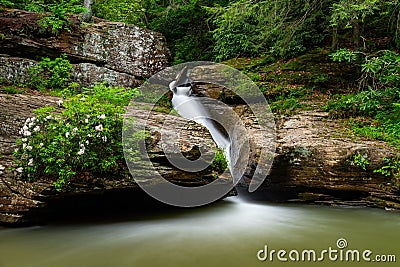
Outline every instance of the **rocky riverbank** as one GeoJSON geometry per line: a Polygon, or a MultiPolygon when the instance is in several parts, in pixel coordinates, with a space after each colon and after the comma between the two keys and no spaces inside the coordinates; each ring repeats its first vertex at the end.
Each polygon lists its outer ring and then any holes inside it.
{"type": "MultiPolygon", "coordinates": [[[[218,85],[198,82],[193,90],[196,95],[218,99],[232,106],[245,126],[249,136],[250,156],[245,174],[237,189],[242,196],[265,201],[316,203],[330,205],[358,205],[400,210],[400,198],[397,185],[390,179],[373,171],[383,165],[382,159],[399,153],[384,142],[367,140],[354,136],[345,122],[339,119],[331,119],[326,112],[321,111],[321,102],[307,100],[305,107],[289,114],[275,117],[277,146],[271,171],[260,188],[255,193],[248,193],[247,189],[257,165],[258,151],[255,145],[262,146],[268,142],[257,134],[258,126],[251,111],[236,95],[218,85]],[[360,159],[369,164],[360,167],[360,159]]],[[[43,34],[38,31],[36,23],[39,18],[35,13],[11,9],[5,9],[0,12],[0,74],[3,83],[24,83],[29,77],[28,69],[37,64],[41,57],[55,57],[65,53],[73,64],[72,79],[85,87],[99,81],[105,81],[111,85],[130,87],[142,84],[144,80],[167,66],[169,54],[162,35],[132,26],[95,19],[94,24],[81,25],[76,17],[71,18],[73,31],[64,31],[56,36],[43,34]]],[[[5,170],[0,170],[0,224],[14,226],[43,223],[57,215],[77,217],[82,214],[101,213],[118,210],[123,212],[160,205],[141,190],[130,175],[119,177],[97,177],[89,180],[72,181],[62,192],[57,192],[50,181],[42,178],[35,182],[28,182],[20,179],[15,169],[13,152],[19,129],[28,117],[32,117],[34,109],[50,105],[59,109],[57,103],[59,99],[27,89],[25,94],[12,94],[0,93],[0,161],[5,170]]],[[[202,147],[216,147],[205,127],[177,116],[173,116],[174,124],[165,123],[169,118],[165,113],[153,112],[149,119],[145,117],[148,104],[137,103],[126,111],[138,121],[146,120],[149,132],[147,143],[151,160],[156,171],[169,181],[183,186],[201,186],[214,180],[210,167],[198,173],[187,173],[173,167],[165,156],[163,148],[170,146],[172,140],[161,139],[161,127],[166,131],[179,131],[181,151],[190,159],[196,159],[202,147]]],[[[151,175],[154,170],[138,169],[135,178],[151,175]]],[[[193,75],[209,75],[202,68],[193,71],[193,75]]],[[[296,74],[296,79],[305,73],[296,74]]]]}
{"type": "MultiPolygon", "coordinates": [[[[382,165],[382,158],[397,153],[383,142],[363,140],[348,136],[344,124],[328,118],[326,113],[318,111],[303,111],[298,114],[277,119],[277,148],[271,172],[261,187],[254,193],[247,193],[247,185],[252,175],[247,176],[238,186],[238,191],[244,196],[261,200],[285,202],[302,202],[335,205],[360,205],[393,209],[400,209],[400,198],[392,187],[389,179],[372,171],[382,165]],[[355,154],[362,154],[370,163],[366,171],[353,164],[352,159],[355,154]]],[[[89,183],[73,181],[65,192],[59,193],[55,190],[50,181],[26,182],[19,179],[16,172],[12,171],[14,143],[19,128],[28,117],[32,116],[32,110],[45,105],[56,105],[58,98],[40,95],[0,94],[1,121],[0,136],[2,163],[7,170],[0,175],[0,223],[8,225],[20,225],[42,222],[55,211],[68,213],[74,211],[103,210],[107,207],[119,208],[128,210],[139,203],[143,205],[156,203],[145,195],[129,175],[125,177],[99,177],[89,183]]],[[[155,169],[171,182],[186,186],[200,186],[214,180],[209,169],[199,173],[185,173],[171,166],[162,151],[169,141],[160,139],[160,128],[168,129],[168,124],[161,123],[166,119],[166,113],[155,113],[147,120],[151,134],[148,144],[155,169]]],[[[213,145],[211,138],[204,128],[179,117],[174,117],[184,141],[181,146],[183,152],[189,154],[200,147],[213,145]]],[[[247,127],[251,142],[260,143],[254,132],[257,128],[246,106],[239,105],[234,108],[247,127]]],[[[136,109],[130,109],[129,114],[141,121],[145,105],[138,104],[136,109]]],[[[254,158],[249,160],[249,168],[256,168],[254,158]]],[[[150,170],[142,170],[144,174],[150,170]]]]}

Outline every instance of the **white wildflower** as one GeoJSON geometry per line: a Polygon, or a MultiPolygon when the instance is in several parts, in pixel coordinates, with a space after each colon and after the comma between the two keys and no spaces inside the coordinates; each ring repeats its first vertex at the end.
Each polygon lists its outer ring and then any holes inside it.
{"type": "Polygon", "coordinates": [[[13,151],[16,153],[18,153],[19,149],[17,148],[13,151]]]}
{"type": "Polygon", "coordinates": [[[28,151],[32,151],[33,147],[29,145],[30,146],[26,146],[26,148],[28,151]]]}
{"type": "Polygon", "coordinates": [[[90,138],[91,138],[91,134],[87,134],[87,137],[90,138]]]}
{"type": "Polygon", "coordinates": [[[27,146],[27,144],[25,143],[23,143],[23,147],[21,147],[25,150],[27,146]]]}
{"type": "Polygon", "coordinates": [[[57,101],[58,106],[62,106],[63,102],[61,99],[57,101]]]}
{"type": "Polygon", "coordinates": [[[28,166],[33,166],[34,164],[33,163],[33,159],[31,159],[33,158],[29,159],[28,166]]]}
{"type": "Polygon", "coordinates": [[[106,115],[104,114],[100,115],[96,117],[100,119],[105,119],[106,117],[106,115]]]}
{"type": "Polygon", "coordinates": [[[47,117],[46,115],[46,120],[49,120],[53,118],[51,117],[53,116],[49,115],[47,117]]]}
{"type": "Polygon", "coordinates": [[[76,127],[72,129],[72,132],[77,132],[78,130],[78,128],[76,127]]]}
{"type": "Polygon", "coordinates": [[[22,142],[26,143],[28,140],[27,138],[22,138],[22,140],[21,138],[22,142]]]}
{"type": "Polygon", "coordinates": [[[44,145],[45,144],[41,143],[40,142],[39,147],[43,147],[44,145]]]}
{"type": "Polygon", "coordinates": [[[70,134],[69,132],[66,132],[65,135],[66,138],[69,138],[70,134]]]}
{"type": "Polygon", "coordinates": [[[40,131],[40,127],[38,126],[37,126],[32,130],[35,132],[36,132],[40,131]]]}
{"type": "Polygon", "coordinates": [[[20,167],[16,169],[17,172],[22,173],[23,171],[23,167],[20,167]]]}
{"type": "Polygon", "coordinates": [[[23,136],[27,136],[25,137],[31,136],[31,132],[29,131],[24,131],[23,134],[23,136]]]}
{"type": "Polygon", "coordinates": [[[107,142],[107,137],[105,136],[102,137],[103,142],[107,142]]]}
{"type": "Polygon", "coordinates": [[[95,130],[100,131],[100,132],[103,131],[103,127],[100,123],[100,125],[95,126],[95,130]]]}
{"type": "Polygon", "coordinates": [[[78,152],[77,154],[79,155],[83,155],[85,151],[84,147],[83,149],[82,147],[78,152]]]}
{"type": "Polygon", "coordinates": [[[89,123],[89,120],[86,118],[84,121],[86,124],[89,123]]]}
{"type": "Polygon", "coordinates": [[[24,131],[28,131],[29,129],[27,125],[24,125],[22,129],[24,131]]]}
{"type": "Polygon", "coordinates": [[[86,145],[89,145],[89,140],[87,140],[85,141],[86,145]]]}

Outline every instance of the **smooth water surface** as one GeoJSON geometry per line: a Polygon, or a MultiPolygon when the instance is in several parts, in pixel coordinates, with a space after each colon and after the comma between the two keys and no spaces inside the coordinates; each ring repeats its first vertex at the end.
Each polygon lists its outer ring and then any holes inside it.
{"type": "Polygon", "coordinates": [[[200,266],[204,267],[213,266],[332,266],[399,266],[400,258],[400,213],[367,208],[339,208],[305,205],[284,205],[246,202],[235,197],[208,206],[194,209],[182,209],[138,215],[130,219],[111,222],[93,222],[82,224],[74,224],[68,223],[18,229],[0,229],[0,266],[5,267],[22,266],[26,267],[85,266],[200,266]],[[269,249],[299,250],[312,249],[319,251],[330,248],[337,249],[336,242],[340,238],[345,238],[348,244],[347,249],[370,250],[375,254],[396,254],[397,263],[333,262],[327,258],[321,262],[280,262],[275,258],[272,262],[268,259],[262,262],[257,259],[257,252],[267,245],[269,249]]]}

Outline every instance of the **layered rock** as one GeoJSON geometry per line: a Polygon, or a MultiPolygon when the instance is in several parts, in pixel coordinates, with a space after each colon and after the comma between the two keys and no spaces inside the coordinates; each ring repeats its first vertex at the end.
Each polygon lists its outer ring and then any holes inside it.
{"type": "MultiPolygon", "coordinates": [[[[348,135],[344,125],[336,120],[330,120],[325,112],[303,111],[298,114],[277,119],[277,149],[271,171],[260,188],[254,193],[247,193],[247,186],[252,174],[257,165],[257,151],[251,151],[249,161],[249,169],[246,173],[244,179],[237,187],[242,196],[271,201],[307,202],[334,205],[359,205],[383,207],[391,209],[400,209],[400,199],[390,179],[372,171],[382,166],[382,158],[392,156],[397,152],[383,142],[364,140],[348,135]],[[365,171],[354,162],[354,155],[360,155],[369,162],[365,171]]],[[[12,169],[14,144],[18,130],[27,117],[32,116],[32,109],[46,105],[56,106],[57,98],[33,95],[0,95],[0,109],[6,112],[1,113],[0,122],[1,164],[7,167],[7,171],[0,175],[0,223],[5,224],[33,223],[43,218],[43,213],[59,210],[77,209],[83,205],[92,209],[104,205],[130,205],[134,199],[143,204],[151,201],[137,185],[131,177],[99,177],[89,183],[72,183],[66,192],[60,193],[55,191],[50,181],[42,180],[31,183],[20,180],[12,169]]],[[[162,150],[174,140],[162,139],[160,133],[164,131],[179,131],[181,136],[181,149],[188,157],[196,155],[201,146],[216,147],[206,129],[182,118],[174,116],[174,125],[166,123],[167,114],[154,112],[147,118],[146,104],[138,104],[130,108],[128,114],[140,122],[146,120],[151,135],[147,143],[155,170],[171,182],[186,186],[196,186],[203,185],[213,180],[209,169],[199,173],[186,173],[170,165],[162,150]]],[[[239,105],[234,108],[246,126],[251,144],[263,142],[257,134],[258,126],[247,106],[239,105]]],[[[148,176],[153,170],[143,169],[134,174],[148,176]]]]}
{"type": "Polygon", "coordinates": [[[0,75],[3,79],[3,82],[18,83],[26,81],[29,77],[28,68],[33,66],[43,57],[55,58],[65,53],[73,64],[72,79],[87,87],[96,82],[106,81],[111,85],[115,85],[127,87],[132,87],[140,85],[144,79],[149,77],[167,66],[169,54],[166,46],[164,37],[158,33],[131,25],[106,21],[95,18],[95,24],[82,24],[77,17],[69,17],[72,23],[69,30],[64,30],[56,36],[40,29],[38,22],[41,14],[13,9],[5,9],[0,12],[0,75]]]}
{"type": "MultiPolygon", "coordinates": [[[[232,105],[243,121],[246,126],[252,147],[248,168],[242,181],[237,188],[242,195],[253,199],[283,202],[306,202],[333,205],[356,205],[371,206],[389,209],[400,209],[400,194],[397,182],[373,171],[383,166],[383,158],[388,158],[398,155],[398,150],[381,141],[364,139],[351,135],[351,127],[342,121],[330,119],[327,112],[320,111],[316,108],[300,111],[295,115],[276,117],[276,151],[270,173],[256,192],[249,194],[248,189],[254,171],[257,167],[257,156],[260,151],[254,151],[255,144],[262,144],[267,141],[258,134],[259,128],[249,107],[242,104],[242,100],[228,89],[214,84],[198,83],[194,91],[199,95],[218,99],[232,105]],[[369,163],[363,168],[357,164],[357,157],[369,163]]],[[[317,107],[316,103],[308,103],[308,105],[317,107]]]]}
{"type": "MultiPolygon", "coordinates": [[[[50,105],[57,108],[57,102],[59,98],[46,96],[17,94],[13,95],[0,94],[0,149],[0,164],[6,168],[0,174],[0,224],[15,225],[38,223],[44,220],[46,216],[55,212],[65,213],[69,211],[95,211],[104,212],[104,205],[113,210],[135,206],[144,207],[153,200],[140,189],[130,174],[120,177],[96,177],[89,181],[72,181],[62,193],[56,191],[51,181],[37,177],[39,180],[35,182],[27,182],[20,179],[15,169],[13,152],[16,147],[15,140],[19,137],[18,132],[24,123],[26,119],[33,116],[32,111],[37,108],[50,105]]],[[[213,181],[212,169],[208,168],[200,172],[190,173],[180,170],[169,163],[163,151],[164,147],[171,146],[172,140],[161,138],[161,129],[168,132],[179,131],[182,140],[180,144],[182,153],[189,158],[197,156],[198,148],[205,147],[215,149],[215,145],[205,128],[180,117],[173,116],[174,124],[164,123],[167,118],[166,114],[154,112],[151,116],[147,118],[147,111],[138,104],[138,108],[130,107],[127,115],[134,117],[137,124],[146,121],[150,135],[148,142],[148,152],[154,166],[147,170],[148,166],[135,172],[135,179],[146,177],[155,171],[159,173],[170,182],[184,186],[201,186],[213,181]]]]}

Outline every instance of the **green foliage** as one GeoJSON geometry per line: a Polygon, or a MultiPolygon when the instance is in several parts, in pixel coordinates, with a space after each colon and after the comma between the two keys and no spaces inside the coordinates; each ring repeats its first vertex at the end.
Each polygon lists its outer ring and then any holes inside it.
{"type": "Polygon", "coordinates": [[[353,22],[358,21],[363,22],[368,16],[373,15],[375,11],[379,10],[380,6],[382,2],[381,0],[341,0],[336,3],[333,3],[331,8],[332,10],[331,17],[330,21],[333,26],[339,26],[347,28],[351,28],[353,22]]]}
{"type": "Polygon", "coordinates": [[[400,190],[400,158],[398,155],[397,157],[387,158],[383,158],[383,165],[380,169],[374,170],[375,173],[379,173],[385,176],[393,178],[392,179],[393,188],[397,190],[400,190]]]}
{"type": "Polygon", "coordinates": [[[357,52],[355,52],[345,48],[342,48],[329,55],[331,57],[333,61],[339,62],[343,62],[345,61],[350,63],[356,61],[357,57],[357,52]]]}
{"type": "MultiPolygon", "coordinates": [[[[324,37],[323,31],[319,29],[325,25],[320,19],[325,16],[321,9],[318,9],[318,4],[313,1],[272,1],[268,0],[260,1],[253,1],[239,0],[226,7],[216,7],[207,9],[212,16],[211,20],[216,28],[213,32],[215,56],[217,60],[222,60],[240,56],[250,56],[259,55],[265,53],[271,53],[280,57],[292,57],[319,43],[324,37]]],[[[324,6],[324,3],[319,3],[320,6],[324,6]]]]}
{"type": "Polygon", "coordinates": [[[362,116],[375,116],[379,113],[391,110],[395,108],[393,103],[400,100],[400,93],[399,89],[392,88],[388,88],[380,90],[374,90],[371,88],[368,89],[355,94],[343,95],[337,95],[332,98],[324,108],[325,110],[330,111],[331,117],[339,117],[362,116]]]}
{"type": "Polygon", "coordinates": [[[130,24],[134,24],[138,26],[145,27],[146,25],[144,16],[147,11],[145,7],[147,2],[149,3],[154,1],[148,1],[138,0],[134,1],[124,0],[98,0],[94,2],[92,9],[95,15],[101,18],[108,19],[108,20],[122,22],[130,24]]]}
{"type": "Polygon", "coordinates": [[[351,166],[357,166],[361,168],[362,170],[366,171],[370,163],[367,158],[367,155],[362,155],[361,153],[357,153],[353,155],[352,155],[348,161],[351,166]]]}
{"type": "Polygon", "coordinates": [[[30,80],[27,84],[31,87],[42,91],[46,89],[62,90],[67,86],[70,80],[70,74],[72,66],[64,53],[61,57],[52,60],[46,57],[42,59],[37,66],[34,67],[29,70],[30,76],[30,80]]]}
{"type": "Polygon", "coordinates": [[[280,99],[270,103],[270,107],[273,112],[279,114],[290,114],[296,109],[302,107],[297,98],[291,97],[290,98],[280,99]]]}
{"type": "Polygon", "coordinates": [[[396,176],[400,177],[400,158],[398,157],[393,157],[391,158],[383,158],[383,166],[380,168],[376,170],[374,170],[374,172],[379,173],[385,176],[390,176],[394,177],[396,176]]]}
{"type": "Polygon", "coordinates": [[[82,179],[84,174],[86,179],[99,175],[118,175],[123,171],[122,130],[122,120],[123,106],[127,105],[133,95],[138,93],[135,89],[127,90],[116,87],[109,87],[99,84],[82,93],[58,103],[65,108],[60,112],[51,106],[35,110],[36,117],[28,118],[20,132],[23,137],[16,141],[18,147],[15,153],[17,160],[18,167],[17,171],[21,172],[23,178],[32,181],[42,177],[52,179],[57,190],[61,190],[71,179],[82,179]]]}
{"type": "Polygon", "coordinates": [[[19,87],[13,85],[11,86],[6,86],[0,87],[0,91],[1,91],[7,94],[20,94],[24,92],[25,91],[21,88],[17,88],[19,87]]]}
{"type": "Polygon", "coordinates": [[[398,53],[389,50],[379,51],[369,54],[357,51],[352,51],[348,49],[340,49],[330,55],[333,61],[341,62],[346,61],[350,63],[355,62],[361,57],[363,62],[361,66],[362,75],[360,79],[360,85],[364,88],[370,86],[375,89],[389,86],[392,87],[400,87],[400,56],[398,53]]]}
{"type": "MultiPolygon", "coordinates": [[[[0,7],[2,7],[10,8],[14,7],[14,3],[10,1],[6,0],[0,0],[0,7]]],[[[1,11],[1,8],[0,9],[1,11]]]]}
{"type": "Polygon", "coordinates": [[[85,10],[83,7],[83,1],[79,0],[63,0],[59,1],[51,0],[43,0],[27,1],[23,0],[18,6],[21,8],[31,11],[38,12],[42,13],[43,18],[38,21],[40,27],[42,32],[49,30],[54,34],[58,34],[63,30],[69,30],[70,21],[69,20],[68,14],[76,14],[84,12],[85,10]]]}
{"type": "Polygon", "coordinates": [[[222,173],[228,168],[228,164],[227,159],[226,159],[224,150],[220,149],[217,149],[215,152],[215,156],[211,165],[214,171],[215,171],[218,173],[222,173]]]}

